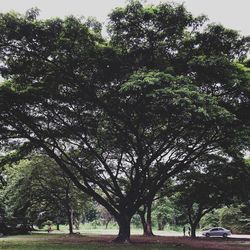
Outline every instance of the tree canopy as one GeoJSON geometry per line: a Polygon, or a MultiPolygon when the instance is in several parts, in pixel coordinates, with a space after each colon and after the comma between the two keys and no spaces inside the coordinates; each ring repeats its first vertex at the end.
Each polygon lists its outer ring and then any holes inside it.
{"type": "Polygon", "coordinates": [[[204,17],[194,17],[182,5],[162,4],[155,6],[143,6],[140,2],[132,1],[125,7],[116,9],[111,13],[109,26],[110,40],[106,40],[101,37],[99,28],[72,16],[63,19],[38,20],[35,11],[22,15],[10,13],[0,15],[0,71],[4,80],[0,86],[0,109],[1,141],[20,146],[29,145],[31,149],[41,151],[51,157],[64,171],[79,189],[91,196],[108,210],[118,222],[120,229],[117,241],[129,240],[131,217],[146,200],[155,195],[169,178],[189,168],[191,162],[204,154],[223,152],[228,155],[241,155],[241,150],[246,148],[246,140],[249,136],[249,68],[243,64],[248,52],[249,39],[241,36],[235,31],[227,29],[220,25],[206,25],[204,17]]]}

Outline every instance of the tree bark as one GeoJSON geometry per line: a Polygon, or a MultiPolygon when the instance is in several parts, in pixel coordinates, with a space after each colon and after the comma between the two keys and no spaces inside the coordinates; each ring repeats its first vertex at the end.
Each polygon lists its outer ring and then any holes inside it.
{"type": "Polygon", "coordinates": [[[199,223],[202,216],[202,209],[200,206],[198,210],[196,213],[196,218],[191,219],[193,218],[192,217],[191,213],[192,209],[190,208],[188,209],[188,213],[189,223],[191,227],[191,237],[194,238],[196,237],[196,229],[199,223]]]}
{"type": "Polygon", "coordinates": [[[161,221],[163,220],[158,220],[158,229],[159,231],[163,231],[165,226],[163,222],[161,221]]]}
{"type": "Polygon", "coordinates": [[[145,202],[144,207],[143,205],[143,210],[138,210],[138,213],[140,217],[143,228],[143,235],[148,237],[153,236],[154,236],[152,229],[152,206],[153,198],[151,198],[155,196],[153,196],[145,202]]]}
{"type": "Polygon", "coordinates": [[[0,222],[0,233],[4,234],[2,235],[6,235],[10,232],[9,231],[5,223],[1,221],[0,222]]]}
{"type": "Polygon", "coordinates": [[[144,233],[145,236],[154,236],[152,229],[152,202],[149,202],[147,205],[147,214],[146,229],[146,234],[144,233]]]}
{"type": "Polygon", "coordinates": [[[113,241],[113,242],[118,243],[130,243],[130,229],[131,217],[130,217],[127,215],[120,215],[119,218],[116,218],[117,221],[119,226],[119,231],[118,235],[113,241]]]}
{"type": "Polygon", "coordinates": [[[152,227],[151,210],[151,205],[148,207],[145,206],[143,212],[142,210],[138,211],[138,213],[140,217],[143,228],[143,236],[148,236],[146,237],[154,236],[153,232],[152,231],[152,227]],[[145,216],[146,214],[146,218],[145,220],[145,216]],[[147,214],[146,212],[147,210],[147,214]]]}
{"type": "Polygon", "coordinates": [[[147,225],[145,217],[146,212],[146,208],[145,205],[143,210],[139,210],[138,213],[140,217],[143,229],[143,235],[146,236],[147,234],[147,225]]]}
{"type": "Polygon", "coordinates": [[[69,206],[67,213],[69,226],[69,233],[72,234],[73,234],[73,208],[72,210],[69,206]]]}
{"type": "Polygon", "coordinates": [[[58,232],[60,229],[60,224],[58,222],[56,225],[57,227],[58,232]]]}
{"type": "Polygon", "coordinates": [[[197,224],[192,224],[190,225],[191,227],[191,237],[194,238],[196,237],[196,230],[197,224]]]}

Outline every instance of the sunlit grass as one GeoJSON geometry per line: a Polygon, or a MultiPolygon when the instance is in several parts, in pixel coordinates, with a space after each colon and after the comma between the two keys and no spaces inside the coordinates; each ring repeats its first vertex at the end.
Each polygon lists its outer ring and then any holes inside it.
{"type": "MultiPolygon", "coordinates": [[[[110,223],[107,229],[102,225],[98,225],[91,223],[80,224],[79,230],[74,230],[74,232],[78,232],[82,234],[93,235],[117,235],[118,233],[118,228],[116,224],[114,223],[110,223]]],[[[164,231],[160,231],[155,228],[153,230],[156,235],[171,235],[175,236],[177,235],[181,236],[182,234],[182,228],[177,228],[179,227],[173,228],[175,229],[166,226],[164,231]]],[[[68,233],[68,225],[60,225],[60,229],[58,232],[56,229],[56,224],[52,226],[53,233],[68,233]]],[[[138,228],[133,225],[131,227],[131,234],[134,235],[142,235],[143,232],[141,228],[138,228]]],[[[46,227],[42,230],[46,232],[46,227]]]]}

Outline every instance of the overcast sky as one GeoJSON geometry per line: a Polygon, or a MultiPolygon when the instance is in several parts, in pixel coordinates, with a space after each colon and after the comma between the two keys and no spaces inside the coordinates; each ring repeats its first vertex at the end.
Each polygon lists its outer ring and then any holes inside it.
{"type": "MultiPolygon", "coordinates": [[[[93,16],[102,22],[106,20],[108,13],[114,8],[118,6],[124,6],[127,0],[0,0],[0,12],[6,12],[12,10],[23,13],[28,9],[34,7],[38,7],[41,12],[40,14],[41,18],[56,17],[54,16],[63,17],[72,14],[78,16],[93,16]]],[[[186,8],[195,15],[203,14],[207,15],[212,22],[220,23],[229,28],[235,29],[239,31],[244,35],[250,35],[250,0],[175,0],[171,2],[183,3],[184,1],[186,8]]],[[[169,2],[168,0],[149,0],[146,2],[150,3],[169,2]]]]}

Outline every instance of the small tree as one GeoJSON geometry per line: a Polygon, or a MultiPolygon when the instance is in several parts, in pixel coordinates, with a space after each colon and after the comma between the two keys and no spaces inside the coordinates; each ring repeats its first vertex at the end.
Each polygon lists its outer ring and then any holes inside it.
{"type": "Polygon", "coordinates": [[[109,223],[113,220],[113,216],[103,207],[102,206],[98,206],[97,211],[98,209],[99,218],[102,222],[106,229],[108,228],[109,223]]]}
{"type": "Polygon", "coordinates": [[[73,233],[73,221],[74,215],[79,216],[84,212],[84,208],[87,201],[88,197],[79,192],[70,180],[53,161],[44,155],[32,156],[30,160],[23,160],[15,166],[11,166],[5,171],[7,184],[3,191],[4,203],[9,217],[20,217],[27,218],[32,224],[41,222],[48,219],[52,220],[58,224],[58,220],[61,216],[62,219],[67,218],[70,233],[73,233]]]}
{"type": "Polygon", "coordinates": [[[248,178],[247,173],[247,168],[243,160],[238,159],[230,162],[226,159],[222,157],[210,155],[207,155],[206,157],[197,161],[189,171],[181,174],[179,177],[175,188],[177,192],[176,200],[176,204],[183,209],[191,227],[191,236],[196,238],[196,229],[202,217],[217,208],[234,203],[238,199],[245,195],[245,184],[248,178]]]}

